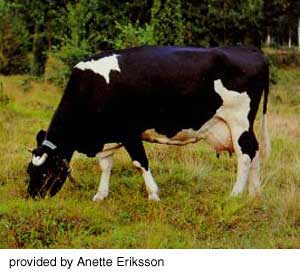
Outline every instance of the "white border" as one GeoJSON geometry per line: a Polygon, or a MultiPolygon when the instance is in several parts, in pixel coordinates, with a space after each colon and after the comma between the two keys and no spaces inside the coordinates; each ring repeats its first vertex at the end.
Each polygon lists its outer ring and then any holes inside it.
{"type": "Polygon", "coordinates": [[[298,275],[300,270],[299,259],[300,261],[300,250],[199,250],[186,249],[180,250],[152,250],[148,249],[140,250],[116,250],[108,249],[90,250],[86,249],[80,250],[73,249],[61,250],[18,250],[6,249],[0,251],[1,256],[0,261],[1,275],[34,275],[38,273],[43,276],[56,274],[60,275],[83,273],[86,275],[144,275],[181,275],[185,276],[194,275],[228,275],[232,276],[281,275],[298,275]],[[70,270],[59,266],[55,267],[22,267],[9,269],[9,259],[42,257],[47,258],[67,258],[74,259],[75,263],[81,256],[85,258],[110,258],[114,260],[119,256],[142,258],[160,258],[164,259],[165,263],[164,267],[119,267],[115,265],[111,267],[76,267],[74,264],[70,270]]]}

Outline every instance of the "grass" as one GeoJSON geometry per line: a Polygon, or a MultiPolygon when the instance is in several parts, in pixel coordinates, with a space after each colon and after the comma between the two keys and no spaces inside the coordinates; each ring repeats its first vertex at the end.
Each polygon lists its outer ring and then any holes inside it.
{"type": "MultiPolygon", "coordinates": [[[[247,193],[237,198],[228,197],[236,176],[236,159],[225,154],[217,159],[214,152],[204,143],[182,147],[145,144],[153,174],[160,188],[161,202],[148,202],[143,180],[131,163],[125,150],[119,150],[115,157],[109,199],[97,203],[90,201],[97,190],[100,174],[97,160],[77,153],[72,161],[73,175],[80,185],[79,189],[68,180],[61,191],[54,198],[42,200],[25,199],[27,185],[26,168],[31,156],[27,149],[35,146],[35,135],[40,128],[46,128],[62,94],[62,90],[46,82],[32,80],[27,76],[0,76],[2,98],[7,100],[0,103],[0,248],[7,248],[300,248],[300,80],[300,69],[289,69],[279,70],[279,84],[271,89],[269,108],[269,126],[272,139],[272,153],[267,162],[263,162],[261,170],[262,192],[260,197],[249,197],[247,193]]],[[[257,122],[256,129],[259,134],[261,110],[257,122]]]]}

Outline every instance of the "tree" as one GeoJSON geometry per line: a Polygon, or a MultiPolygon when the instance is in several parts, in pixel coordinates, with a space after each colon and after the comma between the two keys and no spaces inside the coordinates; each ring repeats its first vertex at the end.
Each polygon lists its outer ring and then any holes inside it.
{"type": "Polygon", "coordinates": [[[154,31],[157,38],[158,43],[164,45],[182,45],[184,40],[184,26],[182,14],[181,0],[167,0],[163,2],[159,0],[154,0],[151,12],[152,16],[151,17],[151,23],[154,27],[154,31]]]}
{"type": "Polygon", "coordinates": [[[187,45],[209,47],[212,35],[210,31],[211,25],[206,25],[207,21],[206,19],[208,12],[208,0],[201,1],[189,0],[183,0],[182,2],[183,18],[185,27],[184,30],[184,43],[187,45]]]}
{"type": "Polygon", "coordinates": [[[0,3],[0,73],[5,74],[10,74],[23,73],[27,72],[29,68],[28,63],[27,53],[29,40],[29,33],[24,25],[22,18],[14,16],[12,7],[2,0],[0,3]]]}

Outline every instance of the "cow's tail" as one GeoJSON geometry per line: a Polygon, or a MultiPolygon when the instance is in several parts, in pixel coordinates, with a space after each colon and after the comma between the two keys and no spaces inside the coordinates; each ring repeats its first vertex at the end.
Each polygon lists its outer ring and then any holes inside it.
{"type": "Polygon", "coordinates": [[[269,71],[267,67],[267,74],[264,89],[263,109],[262,128],[262,132],[260,146],[260,155],[261,159],[267,159],[269,156],[271,152],[271,148],[270,137],[268,129],[267,116],[267,106],[268,102],[269,86],[269,71]]]}

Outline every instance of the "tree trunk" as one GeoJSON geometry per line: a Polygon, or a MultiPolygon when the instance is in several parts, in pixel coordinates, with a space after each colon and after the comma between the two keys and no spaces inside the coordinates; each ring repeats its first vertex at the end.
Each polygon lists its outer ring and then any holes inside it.
{"type": "Polygon", "coordinates": [[[42,27],[37,22],[35,25],[35,32],[33,38],[33,58],[31,70],[31,74],[35,76],[41,76],[44,72],[45,68],[46,54],[46,46],[45,48],[46,43],[44,43],[43,38],[42,27]]]}
{"type": "Polygon", "coordinates": [[[288,35],[288,47],[291,48],[292,44],[292,40],[291,36],[292,36],[291,28],[289,28],[288,35]]]}
{"type": "Polygon", "coordinates": [[[47,39],[48,51],[51,52],[52,46],[52,35],[51,26],[51,22],[49,19],[49,22],[47,24],[47,39]]]}
{"type": "Polygon", "coordinates": [[[271,37],[269,29],[267,32],[266,44],[269,48],[271,44],[271,37]]]}
{"type": "Polygon", "coordinates": [[[300,18],[299,16],[298,23],[298,49],[300,52],[300,18]]]}

